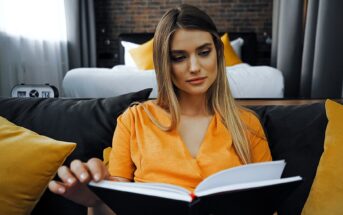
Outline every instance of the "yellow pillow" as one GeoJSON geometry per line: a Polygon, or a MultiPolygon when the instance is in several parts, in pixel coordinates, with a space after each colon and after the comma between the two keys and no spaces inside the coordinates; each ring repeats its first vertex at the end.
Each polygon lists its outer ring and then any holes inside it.
{"type": "Polygon", "coordinates": [[[238,57],[233,48],[231,45],[229,38],[227,33],[225,33],[221,38],[222,41],[224,46],[224,54],[226,66],[231,66],[242,63],[241,59],[238,57]]]}
{"type": "MultiPolygon", "coordinates": [[[[136,48],[131,49],[129,52],[131,55],[138,68],[141,69],[145,70],[154,69],[153,58],[153,39],[152,39],[147,42],[143,44],[136,48]]],[[[224,52],[225,62],[226,66],[231,66],[242,63],[241,59],[239,58],[232,47],[227,33],[225,33],[221,38],[222,41],[224,46],[224,52]]]]}
{"type": "Polygon", "coordinates": [[[324,151],[321,157],[317,170],[316,176],[311,189],[309,196],[302,212],[303,215],[323,215],[321,214],[330,215],[343,214],[343,204],[342,206],[343,198],[343,105],[337,103],[328,99],[325,104],[327,119],[328,117],[328,124],[326,129],[324,145],[324,151]]]}
{"type": "Polygon", "coordinates": [[[143,44],[136,48],[129,50],[129,52],[131,55],[138,68],[141,69],[145,70],[154,69],[153,58],[153,39],[152,39],[147,42],[143,44]]]}
{"type": "Polygon", "coordinates": [[[72,152],[76,145],[75,143],[59,141],[38,134],[22,127],[17,126],[0,116],[0,214],[13,215],[17,215],[30,214],[32,210],[45,190],[49,181],[53,178],[58,168],[64,161],[67,156],[72,152]]]}
{"type": "Polygon", "coordinates": [[[112,149],[112,147],[108,147],[104,149],[103,152],[103,162],[106,167],[108,167],[109,163],[109,159],[110,153],[112,149]]]}

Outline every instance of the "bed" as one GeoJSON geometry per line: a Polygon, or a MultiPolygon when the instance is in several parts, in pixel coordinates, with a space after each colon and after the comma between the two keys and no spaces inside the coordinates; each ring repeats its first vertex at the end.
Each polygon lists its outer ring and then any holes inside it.
{"type": "MultiPolygon", "coordinates": [[[[63,96],[68,97],[88,98],[93,97],[109,97],[140,90],[146,88],[153,88],[150,98],[156,98],[157,94],[156,76],[154,70],[141,70],[129,63],[125,55],[125,49],[123,45],[126,42],[138,45],[147,41],[153,37],[153,33],[131,33],[129,34],[123,34],[119,35],[119,56],[120,64],[110,68],[80,68],[69,70],[63,80],[63,96]]],[[[269,66],[255,66],[256,46],[256,33],[233,33],[229,33],[231,44],[236,52],[239,52],[240,57],[244,63],[234,65],[226,68],[231,90],[235,98],[282,98],[284,93],[284,79],[281,71],[269,66]]]]}

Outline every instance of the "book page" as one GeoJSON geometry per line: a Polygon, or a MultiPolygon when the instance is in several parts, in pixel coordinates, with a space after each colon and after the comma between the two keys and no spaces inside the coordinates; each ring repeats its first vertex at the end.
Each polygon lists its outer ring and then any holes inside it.
{"type": "Polygon", "coordinates": [[[221,171],[210,176],[204,180],[199,184],[195,190],[195,192],[200,192],[206,190],[234,184],[246,183],[251,182],[262,181],[266,180],[279,179],[282,173],[285,166],[285,160],[281,160],[279,161],[275,161],[255,163],[235,167],[221,171]]]}
{"type": "Polygon", "coordinates": [[[241,190],[246,189],[255,188],[273,185],[288,183],[301,180],[303,179],[299,176],[293,176],[295,177],[291,177],[278,179],[265,180],[252,182],[248,182],[236,184],[232,184],[224,186],[218,187],[213,188],[195,192],[195,195],[199,197],[227,191],[241,190]]]}
{"type": "Polygon", "coordinates": [[[98,183],[92,182],[89,183],[90,186],[98,187],[115,190],[128,192],[147,195],[160,197],[178,200],[186,201],[190,202],[192,199],[188,190],[184,188],[175,185],[160,183],[143,183],[135,182],[137,183],[131,182],[119,182],[107,180],[104,180],[98,183]]]}

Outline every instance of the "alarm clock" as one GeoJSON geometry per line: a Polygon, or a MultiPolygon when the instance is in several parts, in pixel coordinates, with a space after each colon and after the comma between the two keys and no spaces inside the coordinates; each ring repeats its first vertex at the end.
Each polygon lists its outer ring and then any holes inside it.
{"type": "Polygon", "coordinates": [[[35,84],[21,84],[14,86],[11,91],[11,96],[14,97],[22,97],[41,98],[55,98],[59,96],[58,91],[58,90],[55,86],[47,84],[41,84],[43,85],[35,84]]]}

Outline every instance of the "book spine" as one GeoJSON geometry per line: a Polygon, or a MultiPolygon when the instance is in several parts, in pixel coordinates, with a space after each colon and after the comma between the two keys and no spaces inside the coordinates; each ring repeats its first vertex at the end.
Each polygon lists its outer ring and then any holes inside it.
{"type": "Polygon", "coordinates": [[[189,213],[187,214],[192,215],[199,215],[201,214],[200,205],[200,198],[195,197],[191,203],[189,205],[189,213]]]}

